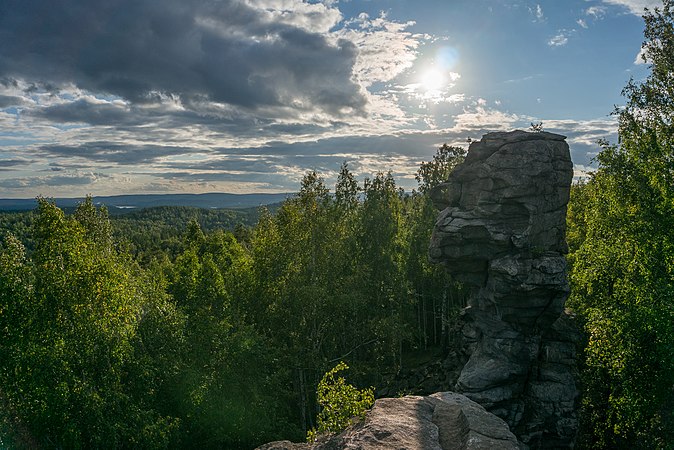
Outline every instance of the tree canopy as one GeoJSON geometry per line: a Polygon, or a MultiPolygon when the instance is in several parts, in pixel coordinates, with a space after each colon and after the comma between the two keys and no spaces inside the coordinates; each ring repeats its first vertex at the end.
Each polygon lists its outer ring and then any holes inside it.
{"type": "Polygon", "coordinates": [[[645,39],[643,53],[652,70],[644,81],[631,80],[623,91],[627,101],[626,107],[616,109],[619,125],[619,142],[616,146],[604,142],[597,158],[598,168],[586,183],[574,187],[569,213],[569,231],[572,291],[570,303],[582,316],[587,334],[583,375],[584,384],[582,445],[595,448],[666,448],[674,439],[674,425],[671,406],[674,396],[674,124],[674,3],[665,0],[662,7],[645,13],[645,39]]]}
{"type": "MultiPolygon", "coordinates": [[[[185,219],[195,211],[176,210],[178,227],[166,233],[172,210],[155,209],[119,225],[88,198],[70,215],[43,198],[36,212],[11,223],[21,239],[7,232],[0,250],[0,432],[3,447],[39,447],[248,448],[279,438],[301,440],[316,424],[316,389],[324,374],[339,360],[349,361],[355,381],[380,386],[403,366],[403,352],[441,344],[452,311],[446,294],[453,286],[445,273],[429,266],[425,254],[434,216],[424,193],[403,193],[390,173],[380,173],[359,183],[346,164],[341,167],[333,195],[319,174],[310,170],[303,179],[299,193],[282,204],[274,212],[262,211],[256,226],[204,229],[204,214],[185,219]],[[127,234],[134,221],[142,225],[127,234]]],[[[462,151],[442,146],[435,158],[420,169],[420,181],[425,187],[439,181],[463,156],[462,151]]]]}

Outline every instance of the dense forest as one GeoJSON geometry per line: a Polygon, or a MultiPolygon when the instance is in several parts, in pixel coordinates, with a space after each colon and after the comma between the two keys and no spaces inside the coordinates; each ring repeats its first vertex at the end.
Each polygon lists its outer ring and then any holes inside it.
{"type": "Polygon", "coordinates": [[[447,340],[449,317],[463,304],[459,291],[440,268],[426,262],[427,244],[436,213],[425,193],[463,159],[465,150],[444,146],[418,171],[419,190],[405,195],[390,174],[380,174],[359,184],[344,164],[333,193],[314,171],[305,176],[299,193],[279,206],[274,214],[264,209],[254,227],[246,226],[247,214],[225,224],[214,212],[168,208],[112,220],[89,199],[68,215],[44,198],[34,213],[3,218],[8,229],[0,258],[0,300],[2,433],[5,445],[63,447],[212,447],[245,448],[276,438],[302,439],[315,422],[315,390],[323,374],[342,360],[349,361],[353,378],[377,386],[401,367],[404,352],[436,346],[447,340]],[[192,213],[192,220],[167,232],[166,214],[174,214],[176,224],[192,213]]]}
{"type": "MultiPolygon", "coordinates": [[[[114,238],[118,246],[123,245],[134,257],[151,258],[154,253],[168,251],[175,256],[176,252],[184,249],[183,234],[189,222],[196,221],[204,232],[213,231],[217,229],[232,230],[236,233],[244,233],[258,222],[261,210],[257,208],[235,208],[208,209],[186,206],[159,206],[121,212],[117,209],[115,214],[110,214],[109,218],[114,238]]],[[[35,215],[35,211],[0,211],[0,230],[11,231],[26,247],[29,252],[33,249],[32,229],[31,225],[35,215]]],[[[269,211],[275,212],[279,204],[266,205],[269,211]]],[[[60,208],[66,213],[74,213],[74,208],[60,208]]]]}
{"type": "MultiPolygon", "coordinates": [[[[35,212],[0,216],[3,241],[0,251],[0,447],[99,448],[249,448],[274,439],[301,440],[316,423],[316,389],[322,376],[343,361],[349,363],[349,378],[361,386],[381,387],[408,363],[408,356],[430,348],[441,350],[448,345],[450,323],[465,302],[460,288],[437,266],[428,265],[426,251],[436,213],[427,195],[465,156],[463,148],[444,146],[417,171],[418,189],[405,194],[388,173],[358,182],[345,164],[332,191],[315,171],[305,174],[299,193],[271,211],[223,213],[168,208],[112,219],[89,199],[68,215],[44,198],[35,212]]],[[[672,448],[674,437],[674,53],[674,4],[667,0],[662,10],[647,13],[644,50],[652,71],[645,81],[630,81],[623,92],[627,105],[615,111],[619,125],[619,144],[600,143],[596,172],[572,187],[567,234],[572,292],[568,303],[586,336],[580,344],[581,422],[578,444],[581,448],[672,448]]]]}

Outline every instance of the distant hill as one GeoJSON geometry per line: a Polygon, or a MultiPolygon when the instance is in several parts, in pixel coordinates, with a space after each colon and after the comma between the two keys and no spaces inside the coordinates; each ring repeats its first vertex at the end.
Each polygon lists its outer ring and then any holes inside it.
{"type": "MultiPolygon", "coordinates": [[[[152,194],[105,196],[96,196],[92,198],[97,205],[105,205],[111,214],[118,214],[143,208],[163,206],[185,206],[210,209],[223,209],[252,208],[281,202],[293,194],[284,193],[272,194],[263,193],[241,194],[219,193],[209,193],[205,194],[152,194]]],[[[0,199],[0,211],[12,211],[31,210],[36,207],[36,199],[0,199]]],[[[83,197],[76,198],[55,198],[56,205],[63,208],[71,208],[83,201],[83,197]]]]}
{"type": "MultiPolygon", "coordinates": [[[[201,208],[189,206],[155,206],[155,207],[124,209],[110,209],[116,213],[109,216],[113,234],[118,242],[124,242],[124,248],[136,256],[143,252],[147,258],[162,252],[175,256],[185,248],[184,234],[190,221],[195,220],[204,232],[210,232],[218,230],[231,231],[241,238],[258,222],[262,210],[259,206],[244,208],[201,208]]],[[[9,232],[17,237],[30,252],[34,249],[33,230],[33,221],[37,215],[34,209],[26,210],[0,210],[0,244],[9,232]]],[[[282,203],[264,204],[264,208],[274,214],[282,203]]],[[[71,214],[76,207],[61,207],[66,213],[71,214]]]]}

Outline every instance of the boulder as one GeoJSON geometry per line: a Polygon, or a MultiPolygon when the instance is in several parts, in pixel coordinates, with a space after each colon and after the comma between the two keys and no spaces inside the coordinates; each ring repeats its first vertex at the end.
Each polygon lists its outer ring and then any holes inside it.
{"type": "Polygon", "coordinates": [[[515,131],[486,134],[481,140],[471,144],[465,161],[452,172],[447,182],[434,189],[431,194],[434,203],[441,211],[435,225],[429,251],[431,261],[443,264],[449,273],[470,290],[468,305],[462,314],[462,342],[468,359],[459,376],[455,389],[504,419],[522,442],[536,448],[573,448],[577,428],[575,370],[575,343],[578,337],[570,317],[564,313],[564,304],[569,292],[566,274],[566,212],[573,172],[568,146],[564,136],[543,132],[533,133],[515,131]]]}
{"type": "Polygon", "coordinates": [[[427,396],[409,396],[398,398],[379,398],[364,420],[351,426],[341,433],[333,436],[326,436],[312,444],[296,444],[286,441],[274,442],[260,446],[258,450],[325,450],[348,449],[371,450],[385,449],[430,450],[516,450],[521,447],[516,438],[503,420],[488,412],[481,406],[462,395],[451,392],[442,392],[427,396]]]}

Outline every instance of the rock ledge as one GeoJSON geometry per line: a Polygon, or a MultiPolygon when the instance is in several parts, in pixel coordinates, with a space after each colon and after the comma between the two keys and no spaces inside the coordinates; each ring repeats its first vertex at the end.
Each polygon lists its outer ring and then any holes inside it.
{"type": "Polygon", "coordinates": [[[486,450],[490,449],[515,450],[520,448],[516,438],[503,420],[488,412],[481,406],[462,395],[451,392],[441,392],[426,397],[418,396],[408,396],[400,398],[386,398],[378,399],[363,421],[353,425],[338,435],[327,437],[312,444],[297,444],[286,441],[274,442],[263,445],[257,450],[323,450],[350,449],[373,450],[385,449],[432,450],[486,450]]]}

